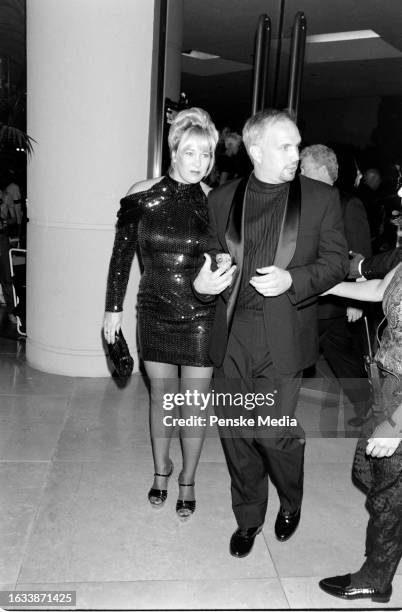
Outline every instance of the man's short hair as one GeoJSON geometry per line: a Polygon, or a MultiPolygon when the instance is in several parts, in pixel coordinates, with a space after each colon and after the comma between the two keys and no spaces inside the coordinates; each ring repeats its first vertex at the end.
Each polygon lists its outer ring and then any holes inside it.
{"type": "Polygon", "coordinates": [[[290,121],[295,124],[295,117],[292,111],[286,109],[282,110],[269,108],[258,112],[247,120],[244,126],[242,134],[244,144],[248,153],[250,152],[250,147],[255,144],[257,144],[262,137],[266,126],[281,121],[290,121]]]}
{"type": "Polygon", "coordinates": [[[330,148],[321,144],[316,144],[303,148],[300,154],[300,159],[301,163],[305,158],[311,157],[318,168],[318,167],[325,166],[331,181],[336,182],[338,175],[338,161],[335,152],[330,148]]]}

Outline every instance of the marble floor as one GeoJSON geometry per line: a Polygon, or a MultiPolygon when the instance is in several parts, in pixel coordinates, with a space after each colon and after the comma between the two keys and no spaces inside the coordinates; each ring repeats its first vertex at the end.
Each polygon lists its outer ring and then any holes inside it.
{"type": "MultiPolygon", "coordinates": [[[[316,586],[320,578],[357,569],[363,560],[366,513],[363,494],[351,484],[350,470],[355,440],[350,437],[324,439],[318,435],[325,411],[338,421],[344,419],[343,408],[329,405],[320,388],[305,384],[297,412],[309,432],[306,451],[305,492],[301,524],[293,538],[286,543],[277,542],[272,531],[279,500],[272,486],[268,512],[262,535],[257,536],[252,554],[241,560],[229,556],[228,541],[236,526],[230,506],[228,474],[216,431],[209,431],[196,479],[197,509],[191,520],[181,524],[174,513],[180,458],[179,440],[173,439],[172,458],[176,466],[165,507],[159,511],[152,510],[146,498],[153,472],[147,422],[148,403],[146,387],[140,375],[134,375],[125,388],[118,388],[113,379],[72,378],[45,374],[26,365],[23,343],[0,337],[0,583],[0,590],[76,590],[78,609],[159,609],[164,610],[187,609],[369,609],[378,606],[364,600],[351,603],[329,597],[316,586]]],[[[387,607],[402,607],[402,566],[394,580],[394,593],[387,607]]]]}

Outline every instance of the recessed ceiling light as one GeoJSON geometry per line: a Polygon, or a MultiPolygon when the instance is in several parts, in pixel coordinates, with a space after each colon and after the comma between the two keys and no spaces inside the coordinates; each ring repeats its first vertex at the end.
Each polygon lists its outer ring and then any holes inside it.
{"type": "Polygon", "coordinates": [[[203,60],[217,59],[221,57],[219,55],[215,55],[203,52],[194,50],[188,50],[190,51],[186,51],[182,52],[182,55],[193,58],[203,60]]]}
{"type": "Polygon", "coordinates": [[[324,34],[312,35],[307,36],[306,40],[310,43],[339,42],[338,41],[354,40],[361,39],[377,38],[381,37],[375,31],[371,30],[360,30],[356,31],[351,31],[328,33],[324,34]]]}

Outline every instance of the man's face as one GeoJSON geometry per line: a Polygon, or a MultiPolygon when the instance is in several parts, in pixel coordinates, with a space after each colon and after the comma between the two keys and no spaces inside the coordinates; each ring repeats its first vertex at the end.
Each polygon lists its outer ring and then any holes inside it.
{"type": "Polygon", "coordinates": [[[299,145],[301,140],[299,132],[296,125],[292,121],[284,119],[267,125],[263,128],[263,132],[258,143],[251,146],[250,150],[255,172],[257,178],[265,182],[276,184],[287,182],[293,180],[297,170],[299,157],[299,145]]]}
{"type": "Polygon", "coordinates": [[[375,170],[371,170],[366,171],[363,178],[364,182],[371,190],[375,191],[379,188],[381,181],[381,177],[379,173],[375,170]]]}

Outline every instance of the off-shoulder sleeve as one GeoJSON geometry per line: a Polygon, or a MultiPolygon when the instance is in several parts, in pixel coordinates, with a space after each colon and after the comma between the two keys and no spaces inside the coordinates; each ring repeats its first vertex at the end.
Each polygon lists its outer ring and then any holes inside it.
{"type": "Polygon", "coordinates": [[[138,236],[138,225],[140,218],[140,209],[138,201],[134,194],[120,200],[121,207],[118,213],[118,219],[113,249],[109,267],[106,296],[106,305],[105,310],[108,312],[121,312],[129,278],[132,262],[136,251],[138,236]]]}

